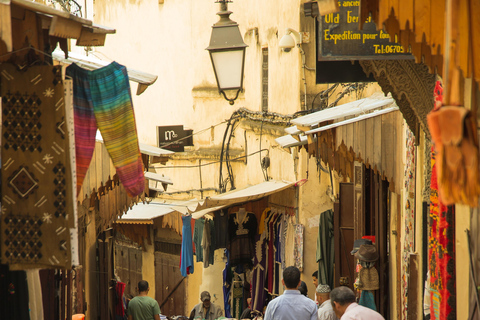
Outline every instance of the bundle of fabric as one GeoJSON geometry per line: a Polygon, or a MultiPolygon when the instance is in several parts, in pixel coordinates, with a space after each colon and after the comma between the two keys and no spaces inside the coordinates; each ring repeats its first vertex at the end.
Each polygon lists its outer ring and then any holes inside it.
{"type": "Polygon", "coordinates": [[[472,207],[476,207],[480,196],[479,149],[476,121],[472,113],[464,107],[450,106],[441,106],[441,97],[436,101],[436,108],[428,114],[427,119],[429,128],[435,147],[437,159],[438,190],[443,203],[448,206],[457,203],[467,204],[472,207]]]}

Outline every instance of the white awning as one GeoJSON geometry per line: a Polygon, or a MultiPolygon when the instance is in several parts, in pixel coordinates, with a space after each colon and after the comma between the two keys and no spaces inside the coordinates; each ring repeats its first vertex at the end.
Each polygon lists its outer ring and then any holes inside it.
{"type": "MultiPolygon", "coordinates": [[[[93,56],[86,56],[73,52],[68,52],[68,58],[65,58],[65,54],[57,48],[52,54],[53,59],[61,63],[69,65],[72,63],[75,63],[81,67],[87,70],[95,70],[104,67],[112,62],[101,60],[93,56]]],[[[146,88],[146,87],[151,85],[157,80],[158,76],[144,72],[132,69],[127,67],[127,71],[129,80],[136,82],[142,85],[141,92],[137,91],[137,95],[141,94],[146,88]]]]}
{"type": "Polygon", "coordinates": [[[120,219],[115,222],[119,223],[131,223],[135,221],[150,220],[171,213],[175,211],[171,206],[171,204],[166,204],[159,200],[155,199],[149,203],[139,203],[135,205],[129,210],[124,214],[122,215],[120,219]]]}
{"type": "Polygon", "coordinates": [[[157,182],[161,182],[161,183],[173,185],[173,183],[171,179],[167,176],[165,176],[162,174],[155,173],[151,172],[145,172],[144,177],[150,180],[152,180],[157,182]]]}
{"type": "Polygon", "coordinates": [[[194,219],[200,218],[206,214],[223,208],[229,206],[250,201],[254,201],[269,195],[286,189],[295,185],[294,182],[270,180],[244,189],[231,191],[217,196],[208,197],[203,200],[193,199],[186,201],[173,203],[164,200],[156,199],[147,204],[139,203],[131,209],[118,220],[117,223],[149,223],[148,221],[173,212],[178,212],[184,215],[191,214],[194,219]]]}
{"type": "Polygon", "coordinates": [[[334,120],[346,117],[364,114],[372,110],[381,108],[394,102],[393,98],[383,96],[383,94],[375,94],[370,97],[358,100],[334,107],[323,110],[304,116],[292,120],[291,122],[297,126],[300,130],[307,131],[303,128],[311,128],[318,125],[320,123],[326,121],[334,120]]]}
{"type": "Polygon", "coordinates": [[[305,134],[310,134],[319,132],[323,131],[337,127],[353,123],[370,118],[378,116],[399,110],[398,106],[394,106],[396,107],[390,107],[385,109],[377,110],[373,111],[373,112],[362,115],[346,120],[334,123],[330,125],[323,126],[315,129],[310,130],[305,132],[305,134]]]}
{"type": "Polygon", "coordinates": [[[297,135],[298,138],[299,136],[300,141],[291,135],[286,135],[275,139],[276,142],[282,147],[286,148],[291,147],[304,145],[308,143],[307,138],[307,136],[303,135],[297,135]]]}
{"type": "Polygon", "coordinates": [[[291,135],[298,134],[300,134],[302,131],[297,128],[297,126],[293,126],[291,127],[285,128],[285,132],[291,135]]]}
{"type": "Polygon", "coordinates": [[[153,146],[143,143],[139,142],[139,146],[141,153],[153,156],[159,156],[157,157],[174,154],[175,152],[157,147],[153,146]]]}
{"type": "MultiPolygon", "coordinates": [[[[174,154],[174,152],[172,151],[156,147],[139,142],[139,148],[141,153],[153,156],[157,156],[159,157],[174,154]]],[[[97,130],[96,133],[96,140],[102,142],[103,144],[103,138],[99,130],[97,130]]]]}

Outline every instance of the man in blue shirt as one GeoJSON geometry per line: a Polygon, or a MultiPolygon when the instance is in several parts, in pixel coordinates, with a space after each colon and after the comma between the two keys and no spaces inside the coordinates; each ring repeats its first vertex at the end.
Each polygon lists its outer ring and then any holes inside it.
{"type": "Polygon", "coordinates": [[[289,320],[293,319],[304,320],[317,320],[317,306],[315,302],[301,294],[298,288],[300,284],[300,272],[298,268],[291,266],[284,269],[282,282],[286,289],[282,295],[274,299],[269,303],[265,312],[264,320],[289,320]]]}

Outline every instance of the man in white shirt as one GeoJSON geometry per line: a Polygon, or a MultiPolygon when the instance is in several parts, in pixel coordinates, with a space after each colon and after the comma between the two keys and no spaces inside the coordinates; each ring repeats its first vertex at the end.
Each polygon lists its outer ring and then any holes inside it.
{"type": "Polygon", "coordinates": [[[316,289],[316,297],[319,304],[319,308],[317,314],[318,320],[338,320],[338,319],[332,307],[330,299],[330,289],[329,285],[325,285],[319,284],[316,289]]]}
{"type": "Polygon", "coordinates": [[[336,288],[332,290],[330,294],[330,298],[332,305],[333,309],[337,316],[341,320],[385,320],[383,316],[377,312],[372,310],[372,309],[361,306],[356,303],[356,298],[354,292],[350,288],[343,286],[336,288]]]}

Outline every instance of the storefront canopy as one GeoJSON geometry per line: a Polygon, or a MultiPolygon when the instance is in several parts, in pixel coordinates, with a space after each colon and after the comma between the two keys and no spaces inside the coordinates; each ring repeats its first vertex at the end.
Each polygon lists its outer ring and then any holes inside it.
{"type": "MultiPolygon", "coordinates": [[[[326,109],[304,116],[292,120],[291,122],[296,125],[297,129],[303,131],[307,131],[318,127],[320,123],[334,120],[350,116],[355,116],[365,114],[370,111],[378,109],[393,103],[395,101],[390,96],[386,97],[382,94],[375,94],[370,97],[358,100],[334,107],[326,109]]],[[[287,130],[295,131],[292,126],[287,130]]]]}
{"type": "Polygon", "coordinates": [[[116,223],[128,223],[133,224],[137,223],[148,224],[153,224],[153,219],[175,212],[185,215],[191,214],[194,219],[200,218],[207,214],[221,209],[228,206],[257,200],[264,197],[296,185],[294,182],[271,180],[242,189],[232,191],[216,196],[208,197],[202,200],[192,199],[187,201],[169,202],[164,200],[156,199],[149,203],[140,203],[136,205],[120,218],[116,223]]]}

